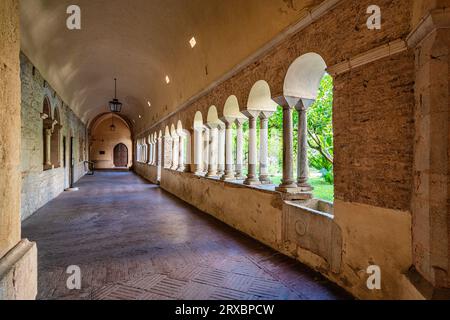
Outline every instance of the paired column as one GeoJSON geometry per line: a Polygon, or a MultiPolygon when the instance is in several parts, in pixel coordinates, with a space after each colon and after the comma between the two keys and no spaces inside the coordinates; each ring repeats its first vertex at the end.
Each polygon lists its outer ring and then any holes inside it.
{"type": "Polygon", "coordinates": [[[235,169],[236,173],[235,179],[240,180],[244,180],[245,178],[242,172],[243,168],[243,124],[245,123],[246,119],[242,118],[240,118],[236,120],[236,128],[237,132],[236,133],[237,137],[236,142],[236,165],[235,169]]]}
{"type": "Polygon", "coordinates": [[[158,147],[157,138],[154,138],[153,143],[154,149],[153,153],[153,157],[152,164],[154,165],[158,164],[157,163],[158,147]]]}
{"type": "Polygon", "coordinates": [[[206,125],[203,129],[203,139],[202,143],[203,147],[203,173],[206,175],[208,171],[210,160],[210,131],[209,129],[206,125]]]}
{"type": "Polygon", "coordinates": [[[270,184],[272,183],[269,178],[268,165],[269,167],[268,154],[268,120],[273,113],[274,112],[267,112],[263,111],[260,115],[260,175],[259,179],[262,184],[270,184]]]}
{"type": "Polygon", "coordinates": [[[156,165],[159,167],[163,166],[162,165],[162,156],[163,152],[162,143],[162,137],[159,137],[157,140],[157,152],[156,165]]]}
{"type": "Polygon", "coordinates": [[[172,138],[173,149],[172,154],[172,164],[170,168],[170,169],[175,170],[177,170],[178,166],[179,152],[179,140],[178,136],[175,136],[173,137],[172,138]]]}
{"type": "Polygon", "coordinates": [[[257,119],[260,111],[245,111],[249,118],[249,126],[248,159],[248,173],[247,178],[244,182],[244,184],[249,185],[256,185],[261,183],[257,177],[257,119]]]}
{"type": "Polygon", "coordinates": [[[184,160],[185,152],[185,137],[184,135],[180,135],[179,138],[179,154],[178,167],[178,171],[182,171],[183,173],[185,170],[185,164],[184,160]]]}
{"type": "Polygon", "coordinates": [[[233,157],[233,124],[235,120],[236,119],[228,118],[224,118],[223,120],[224,122],[226,127],[225,132],[225,174],[223,175],[221,179],[225,181],[228,180],[233,180],[235,179],[235,175],[233,163],[234,162],[233,157]]]}
{"type": "Polygon", "coordinates": [[[283,109],[283,176],[281,185],[276,190],[282,192],[288,192],[297,189],[297,185],[293,177],[293,151],[294,153],[293,144],[293,120],[292,109],[287,102],[282,105],[283,109]]]}
{"type": "Polygon", "coordinates": [[[201,175],[203,172],[203,128],[194,128],[194,173],[197,175],[201,175]]]}
{"type": "Polygon", "coordinates": [[[296,107],[298,114],[298,129],[297,168],[297,174],[298,178],[297,182],[298,186],[302,188],[303,191],[310,191],[312,190],[311,186],[308,181],[309,179],[309,167],[307,151],[308,146],[307,137],[307,109],[315,102],[312,100],[302,100],[296,107]]]}
{"type": "Polygon", "coordinates": [[[223,124],[219,124],[218,129],[218,175],[220,176],[224,175],[225,171],[225,127],[223,124]]]}
{"type": "Polygon", "coordinates": [[[148,141],[148,155],[147,164],[150,165],[152,164],[153,158],[153,147],[152,140],[149,136],[148,141]]]}
{"type": "Polygon", "coordinates": [[[215,177],[218,175],[217,170],[217,159],[218,137],[218,125],[216,124],[208,124],[207,126],[209,127],[210,131],[209,155],[209,163],[208,168],[207,177],[215,177]]]}

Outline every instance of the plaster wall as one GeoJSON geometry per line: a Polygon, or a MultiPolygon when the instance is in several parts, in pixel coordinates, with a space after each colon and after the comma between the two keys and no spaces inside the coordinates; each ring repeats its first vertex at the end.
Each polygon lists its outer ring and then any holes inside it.
{"type": "Polygon", "coordinates": [[[116,128],[115,131],[111,131],[110,127],[112,123],[111,116],[105,116],[105,119],[100,119],[98,124],[95,125],[91,134],[90,161],[95,162],[95,169],[110,169],[115,168],[114,161],[114,150],[115,146],[121,143],[127,146],[128,150],[128,168],[132,166],[132,154],[133,148],[130,130],[123,120],[122,120],[114,116],[114,124],[116,128]]]}

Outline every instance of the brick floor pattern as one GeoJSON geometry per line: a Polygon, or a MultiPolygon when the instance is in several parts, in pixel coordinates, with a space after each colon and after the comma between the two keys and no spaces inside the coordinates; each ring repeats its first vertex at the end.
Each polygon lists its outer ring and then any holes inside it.
{"type": "Polygon", "coordinates": [[[38,299],[101,300],[162,300],[166,299],[189,300],[312,300],[351,299],[348,294],[305,266],[265,246],[208,215],[187,204],[129,172],[99,172],[94,175],[83,177],[77,185],[81,191],[69,193],[64,193],[41,209],[23,223],[23,236],[37,242],[39,266],[38,299]],[[69,265],[77,265],[81,268],[82,290],[68,290],[66,284],[69,275],[66,271],[69,265]]]}

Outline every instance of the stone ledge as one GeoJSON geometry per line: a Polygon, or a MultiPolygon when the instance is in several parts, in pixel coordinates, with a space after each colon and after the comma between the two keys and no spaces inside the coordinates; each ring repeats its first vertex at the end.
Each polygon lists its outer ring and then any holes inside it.
{"type": "Polygon", "coordinates": [[[23,239],[14,248],[7,253],[4,257],[0,258],[0,300],[35,300],[37,293],[37,248],[36,243],[23,239]]]}

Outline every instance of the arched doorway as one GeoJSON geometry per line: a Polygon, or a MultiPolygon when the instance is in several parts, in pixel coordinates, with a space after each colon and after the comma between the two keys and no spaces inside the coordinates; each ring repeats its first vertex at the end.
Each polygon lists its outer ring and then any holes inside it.
{"type": "Polygon", "coordinates": [[[121,143],[119,144],[117,144],[114,149],[114,163],[115,167],[127,167],[128,165],[128,149],[126,145],[121,143]]]}
{"type": "Polygon", "coordinates": [[[126,119],[120,115],[109,113],[105,113],[94,119],[89,126],[89,160],[95,164],[95,170],[105,170],[117,168],[129,168],[132,166],[133,152],[133,144],[131,127],[126,119]],[[116,149],[119,144],[123,144],[126,148],[116,149]],[[126,156],[122,154],[121,150],[126,150],[129,152],[126,156]],[[122,156],[118,157],[120,153],[122,156]]]}

